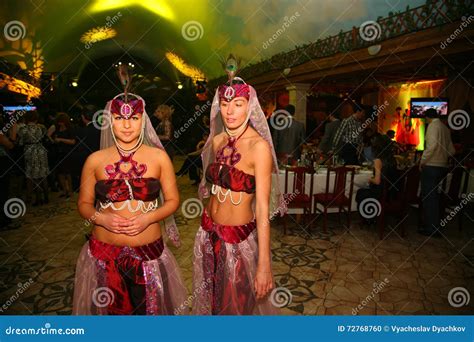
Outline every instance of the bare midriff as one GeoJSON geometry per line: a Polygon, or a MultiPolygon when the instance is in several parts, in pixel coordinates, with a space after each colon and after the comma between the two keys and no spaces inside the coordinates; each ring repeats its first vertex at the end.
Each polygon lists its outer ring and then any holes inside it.
{"type": "MultiPolygon", "coordinates": [[[[156,222],[150,225],[139,234],[132,236],[124,234],[117,234],[109,231],[101,226],[95,225],[92,231],[92,235],[98,240],[110,244],[117,246],[124,246],[135,247],[148,244],[160,238],[162,234],[161,231],[160,224],[156,222]]],[[[110,207],[105,209],[101,209],[101,212],[106,213],[114,213],[126,218],[130,218],[143,213],[141,211],[131,212],[126,208],[119,210],[114,210],[110,207]]],[[[134,208],[138,205],[136,200],[132,200],[131,203],[132,208],[134,208]]],[[[120,207],[124,202],[114,202],[115,207],[120,207]]],[[[145,202],[147,205],[152,202],[145,202]]]]}
{"type": "Polygon", "coordinates": [[[244,192],[231,192],[222,204],[217,198],[217,195],[211,195],[207,209],[209,214],[215,223],[226,225],[243,225],[248,223],[254,219],[254,214],[252,208],[252,202],[255,194],[248,194],[244,192]],[[231,195],[235,204],[240,198],[241,193],[242,198],[239,204],[237,205],[232,204],[230,197],[231,195]]]}

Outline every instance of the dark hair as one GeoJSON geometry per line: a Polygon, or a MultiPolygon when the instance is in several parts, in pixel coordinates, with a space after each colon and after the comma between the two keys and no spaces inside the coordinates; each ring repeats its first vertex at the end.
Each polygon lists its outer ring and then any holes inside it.
{"type": "Polygon", "coordinates": [[[372,150],[374,159],[381,159],[384,167],[394,167],[396,164],[395,158],[394,158],[392,142],[385,136],[379,134],[372,139],[372,150]]]}
{"type": "Polygon", "coordinates": [[[290,104],[286,106],[285,109],[292,117],[295,113],[295,106],[290,104]]]}
{"type": "Polygon", "coordinates": [[[435,118],[439,117],[437,110],[433,108],[431,108],[427,109],[424,113],[424,115],[428,118],[435,118]]]}
{"type": "Polygon", "coordinates": [[[402,110],[402,108],[398,106],[398,108],[397,106],[395,110],[397,110],[395,111],[402,110]]]}
{"type": "Polygon", "coordinates": [[[391,138],[395,137],[395,131],[393,130],[388,130],[386,133],[386,135],[390,137],[391,138]]]}
{"type": "MultiPolygon", "coordinates": [[[[232,82],[232,84],[245,84],[245,82],[239,79],[233,79],[232,82]]],[[[228,81],[224,84],[226,84],[226,86],[230,86],[230,82],[228,81]]]]}
{"type": "Polygon", "coordinates": [[[37,111],[27,111],[25,114],[25,123],[35,122],[38,121],[38,115],[37,111]]]}
{"type": "Polygon", "coordinates": [[[56,117],[56,124],[59,125],[59,123],[64,123],[67,129],[71,127],[71,123],[70,118],[68,114],[63,112],[59,112],[56,117]]]}

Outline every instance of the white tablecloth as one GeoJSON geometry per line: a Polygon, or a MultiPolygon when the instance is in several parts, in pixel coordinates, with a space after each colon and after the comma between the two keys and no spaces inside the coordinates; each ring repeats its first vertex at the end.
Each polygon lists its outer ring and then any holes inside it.
{"type": "MultiPolygon", "coordinates": [[[[355,174],[354,179],[354,185],[353,189],[351,210],[356,212],[357,208],[355,197],[356,193],[359,188],[365,186],[373,175],[372,171],[361,170],[360,172],[355,174]]],[[[326,189],[327,169],[322,169],[313,175],[313,194],[324,193],[326,189]]],[[[285,187],[285,170],[280,170],[279,175],[280,189],[282,193],[284,193],[285,187]]],[[[288,177],[288,191],[292,192],[294,174],[293,172],[289,172],[288,177]]],[[[305,183],[305,193],[309,194],[311,178],[307,175],[305,183]]],[[[287,213],[292,214],[303,213],[303,209],[290,209],[287,213]]],[[[334,181],[334,173],[331,173],[330,178],[330,191],[333,191],[334,181]]],[[[346,187],[346,195],[349,195],[350,176],[348,176],[346,187]]],[[[339,208],[330,208],[327,212],[338,212],[339,208]]],[[[313,210],[313,206],[311,210],[313,210]]]]}

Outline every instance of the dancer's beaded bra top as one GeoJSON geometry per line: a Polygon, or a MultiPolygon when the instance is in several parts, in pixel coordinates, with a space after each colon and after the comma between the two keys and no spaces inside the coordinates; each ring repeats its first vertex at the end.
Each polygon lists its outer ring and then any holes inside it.
{"type": "Polygon", "coordinates": [[[248,174],[234,166],[240,161],[241,157],[240,153],[237,152],[236,143],[243,133],[238,138],[230,137],[227,144],[217,151],[216,162],[210,164],[206,171],[206,179],[213,185],[236,192],[255,193],[255,176],[248,174]],[[230,150],[230,154],[226,151],[230,150]]]}
{"type": "MultiPolygon", "coordinates": [[[[96,198],[100,201],[100,205],[104,208],[110,203],[134,200],[139,201],[137,206],[140,210],[143,208],[150,208],[146,211],[157,208],[158,202],[158,198],[160,194],[160,182],[157,178],[149,177],[142,177],[145,173],[147,168],[145,164],[139,164],[132,159],[134,152],[127,156],[121,155],[121,159],[113,165],[107,165],[104,172],[108,175],[108,179],[97,181],[95,187],[96,198]],[[124,172],[121,166],[131,164],[130,170],[124,172]],[[146,201],[153,201],[157,202],[146,206],[143,202],[146,201]]],[[[122,208],[117,208],[110,205],[113,209],[118,210],[122,208]]]]}

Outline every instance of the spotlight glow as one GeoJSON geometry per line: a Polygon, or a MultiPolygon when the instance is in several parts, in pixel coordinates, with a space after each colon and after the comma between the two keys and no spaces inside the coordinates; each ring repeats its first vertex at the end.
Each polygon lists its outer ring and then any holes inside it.
{"type": "Polygon", "coordinates": [[[161,0],[145,0],[147,1],[139,0],[95,0],[93,4],[89,8],[90,13],[96,13],[100,12],[113,10],[135,6],[142,7],[149,11],[166,19],[171,20],[175,19],[174,13],[170,6],[167,5],[167,1],[161,0]]]}

